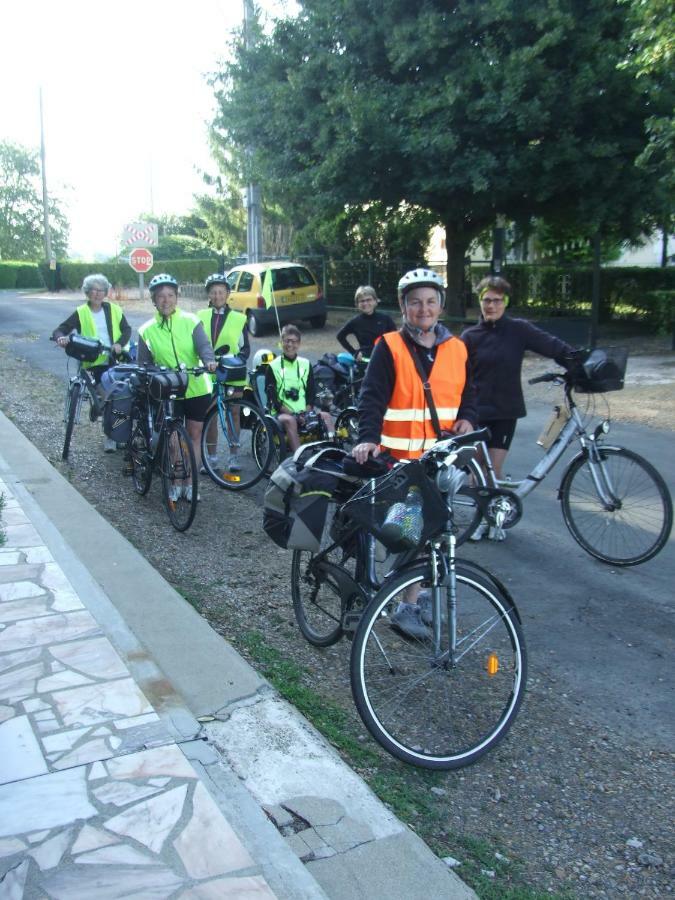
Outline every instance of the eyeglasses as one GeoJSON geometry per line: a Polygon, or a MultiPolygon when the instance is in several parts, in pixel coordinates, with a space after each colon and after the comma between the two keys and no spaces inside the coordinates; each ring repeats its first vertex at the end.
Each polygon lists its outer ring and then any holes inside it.
{"type": "Polygon", "coordinates": [[[102,293],[106,295],[107,291],[106,289],[98,288],[90,288],[88,292],[89,294],[94,293],[102,293]]]}
{"type": "Polygon", "coordinates": [[[295,338],[291,338],[283,337],[282,339],[282,343],[285,344],[299,344],[300,342],[301,341],[295,338]]]}
{"type": "Polygon", "coordinates": [[[503,304],[505,301],[503,296],[499,297],[484,297],[480,299],[483,304],[491,304],[489,303],[498,304],[503,304]]]}

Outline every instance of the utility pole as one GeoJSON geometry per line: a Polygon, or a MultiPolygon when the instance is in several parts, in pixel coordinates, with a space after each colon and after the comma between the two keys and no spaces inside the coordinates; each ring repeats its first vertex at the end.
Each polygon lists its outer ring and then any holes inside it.
{"type": "Polygon", "coordinates": [[[39,94],[40,122],[41,146],[42,193],[43,211],[44,239],[45,256],[47,264],[51,264],[52,256],[51,238],[48,211],[48,197],[45,158],[46,160],[44,131],[43,112],[42,88],[40,85],[39,94]]]}
{"type": "MultiPolygon", "coordinates": [[[[257,184],[249,183],[246,188],[244,201],[247,212],[247,256],[248,262],[259,262],[262,255],[262,224],[260,188],[257,184]]],[[[254,19],[254,10],[252,0],[244,0],[244,39],[246,50],[250,44],[250,26],[254,19]]],[[[252,148],[248,147],[246,151],[247,162],[251,162],[252,154],[252,148]]]]}

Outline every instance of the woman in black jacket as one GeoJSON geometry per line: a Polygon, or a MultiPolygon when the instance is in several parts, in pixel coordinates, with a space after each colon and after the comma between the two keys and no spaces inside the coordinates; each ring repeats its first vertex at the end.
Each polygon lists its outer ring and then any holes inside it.
{"type": "MultiPolygon", "coordinates": [[[[565,368],[572,367],[579,354],[572,346],[540,329],[524,319],[512,318],[506,314],[512,286],[502,277],[490,276],[481,281],[476,288],[481,308],[481,318],[477,324],[466,329],[460,336],[467,346],[473,381],[477,392],[479,425],[490,427],[492,435],[487,447],[497,478],[501,478],[503,467],[516,427],[517,419],[526,416],[526,411],[521,382],[521,369],[525,351],[531,351],[552,359],[565,368]]],[[[472,538],[480,539],[488,528],[483,521],[472,538]]],[[[503,539],[504,532],[500,529],[501,534],[489,535],[495,539],[503,539]]]]}

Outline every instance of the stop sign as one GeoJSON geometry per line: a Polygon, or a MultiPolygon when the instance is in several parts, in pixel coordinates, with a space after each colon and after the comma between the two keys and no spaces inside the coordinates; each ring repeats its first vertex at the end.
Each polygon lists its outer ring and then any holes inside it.
{"type": "Polygon", "coordinates": [[[138,273],[144,273],[150,270],[153,265],[153,254],[148,250],[144,248],[136,248],[130,253],[129,263],[132,269],[138,273]]]}

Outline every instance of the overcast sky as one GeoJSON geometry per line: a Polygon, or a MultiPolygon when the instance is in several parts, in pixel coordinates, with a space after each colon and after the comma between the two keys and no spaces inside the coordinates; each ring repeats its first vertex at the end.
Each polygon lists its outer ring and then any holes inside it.
{"type": "MultiPolygon", "coordinates": [[[[244,14],[241,0],[198,0],[184,5],[160,0],[50,0],[20,0],[3,5],[3,46],[0,58],[0,137],[39,149],[39,88],[42,84],[47,158],[46,168],[50,191],[64,200],[71,227],[70,253],[92,258],[94,253],[116,254],[121,226],[154,207],[154,213],[187,213],[194,193],[203,190],[197,168],[210,169],[206,124],[213,112],[212,93],[204,77],[223,59],[244,14]]],[[[285,4],[271,0],[262,5],[279,13],[285,4]]]]}

